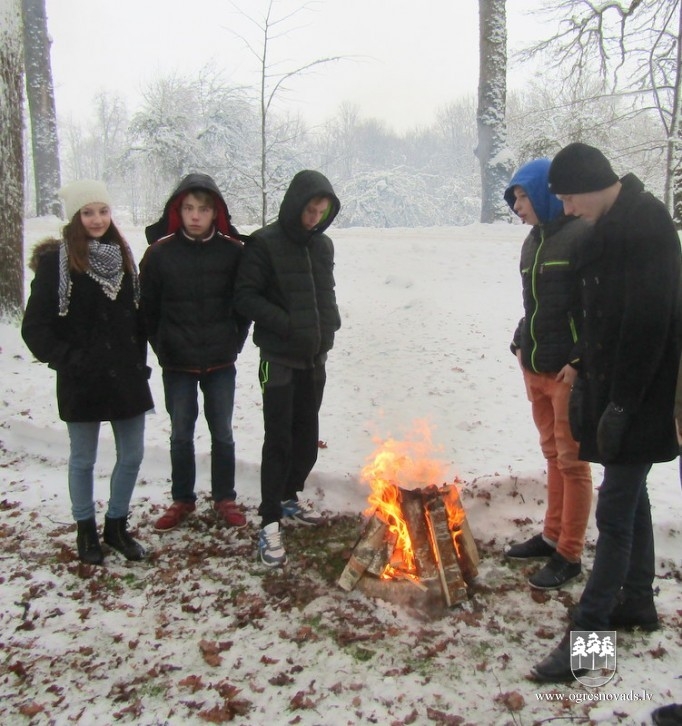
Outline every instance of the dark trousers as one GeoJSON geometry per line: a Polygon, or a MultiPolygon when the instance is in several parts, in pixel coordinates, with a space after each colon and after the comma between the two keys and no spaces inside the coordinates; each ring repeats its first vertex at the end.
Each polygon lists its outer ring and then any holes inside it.
{"type": "Polygon", "coordinates": [[[164,370],[163,378],[166,407],[171,419],[170,449],[172,476],[172,497],[174,501],[194,502],[197,496],[194,491],[196,474],[194,439],[195,426],[199,411],[197,387],[201,387],[204,404],[204,413],[211,435],[211,493],[214,501],[235,500],[235,450],[232,429],[232,424],[236,371],[234,365],[203,374],[164,370]]]}
{"type": "Polygon", "coordinates": [[[259,369],[259,378],[263,397],[264,443],[262,449],[261,478],[261,503],[259,510],[263,526],[281,519],[281,502],[290,499],[297,499],[297,493],[303,490],[305,482],[317,459],[319,435],[319,415],[326,379],[326,372],[323,365],[308,369],[296,369],[262,360],[259,369]]]}
{"type": "Polygon", "coordinates": [[[630,465],[605,465],[604,470],[604,479],[599,491],[596,512],[598,532],[593,568],[582,595],[574,616],[574,629],[587,630],[610,630],[609,618],[621,590],[626,598],[635,598],[651,596],[655,569],[654,541],[650,505],[647,489],[647,476],[651,468],[651,463],[630,465]]]}

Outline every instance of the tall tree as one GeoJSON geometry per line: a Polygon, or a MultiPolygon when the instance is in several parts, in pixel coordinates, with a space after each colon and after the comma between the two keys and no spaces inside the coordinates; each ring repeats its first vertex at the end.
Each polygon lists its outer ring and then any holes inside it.
{"type": "MultiPolygon", "coordinates": [[[[545,4],[544,14],[556,22],[556,29],[550,38],[529,48],[528,55],[548,51],[550,61],[567,77],[579,78],[598,69],[607,91],[632,98],[632,113],[639,113],[647,107],[655,110],[664,131],[665,200],[678,226],[682,226],[682,0],[625,0],[597,3],[586,0],[557,0],[545,4]]],[[[623,146],[630,147],[630,140],[623,139],[623,146]]]]}
{"type": "Polygon", "coordinates": [[[0,201],[0,301],[0,315],[18,315],[23,308],[23,213],[24,191],[22,131],[23,71],[21,13],[21,0],[0,0],[0,201]]]}
{"type": "Polygon", "coordinates": [[[148,85],[144,93],[145,105],[134,116],[128,130],[130,146],[126,155],[125,166],[129,173],[138,177],[133,183],[145,185],[145,193],[161,188],[163,193],[157,200],[147,199],[155,210],[185,174],[200,169],[213,176],[232,206],[247,214],[249,223],[257,221],[260,215],[260,201],[250,180],[256,174],[258,142],[257,135],[258,118],[255,108],[245,100],[241,90],[225,84],[220,74],[204,67],[197,76],[183,77],[176,74],[159,79],[148,85]]]}
{"type": "Polygon", "coordinates": [[[278,39],[292,32],[291,21],[300,11],[308,9],[308,4],[303,4],[292,12],[278,16],[275,12],[276,0],[268,0],[264,17],[260,20],[240,11],[259,31],[259,41],[252,43],[242,35],[238,36],[258,62],[260,81],[259,101],[260,105],[260,162],[259,177],[257,181],[261,197],[261,221],[264,226],[268,218],[269,196],[271,192],[285,187],[289,181],[289,169],[284,168],[277,157],[277,149],[284,144],[289,146],[303,130],[299,121],[288,116],[276,118],[273,105],[277,97],[288,89],[288,83],[293,79],[323,64],[341,60],[340,56],[321,58],[287,69],[270,58],[278,39]]]}
{"type": "Polygon", "coordinates": [[[505,0],[479,0],[479,76],[477,117],[478,133],[478,144],[475,152],[479,160],[482,186],[481,195],[481,222],[488,223],[509,217],[503,197],[504,189],[511,172],[511,160],[506,148],[506,86],[507,44],[505,0]]]}
{"type": "Polygon", "coordinates": [[[45,0],[22,0],[24,59],[27,95],[31,125],[32,153],[36,195],[36,211],[39,216],[50,214],[61,216],[61,207],[56,194],[60,186],[60,172],[56,115],[50,56],[50,41],[47,30],[45,0]]]}

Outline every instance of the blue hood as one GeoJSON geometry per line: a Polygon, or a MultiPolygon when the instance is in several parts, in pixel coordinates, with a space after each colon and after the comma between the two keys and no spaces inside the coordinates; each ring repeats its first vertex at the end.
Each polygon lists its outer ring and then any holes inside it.
{"type": "Polygon", "coordinates": [[[551,159],[541,158],[529,162],[519,168],[513,176],[504,194],[505,199],[513,211],[515,200],[513,187],[521,186],[530,199],[536,215],[542,224],[552,221],[562,213],[563,206],[556,196],[549,192],[548,179],[549,168],[551,163],[551,159]]]}

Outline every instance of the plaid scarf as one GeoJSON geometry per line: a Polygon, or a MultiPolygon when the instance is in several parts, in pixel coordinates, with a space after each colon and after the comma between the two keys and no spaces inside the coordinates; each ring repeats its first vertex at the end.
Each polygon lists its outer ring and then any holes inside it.
{"type": "MultiPolygon", "coordinates": [[[[106,296],[113,301],[117,299],[125,274],[121,250],[118,245],[103,243],[92,238],[89,242],[89,268],[86,274],[97,282],[106,296]]],[[[72,284],[68,255],[68,244],[64,239],[60,245],[59,256],[59,283],[58,287],[59,309],[59,315],[64,316],[68,314],[72,284]]],[[[135,307],[139,305],[140,294],[139,281],[137,271],[133,265],[133,272],[132,276],[135,307]]],[[[128,253],[132,260],[129,248],[128,253]]]]}

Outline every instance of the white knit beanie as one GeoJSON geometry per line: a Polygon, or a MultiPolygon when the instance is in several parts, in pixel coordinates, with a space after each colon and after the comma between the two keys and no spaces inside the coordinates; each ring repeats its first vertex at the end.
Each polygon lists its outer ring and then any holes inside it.
{"type": "Polygon", "coordinates": [[[78,180],[64,186],[58,191],[58,196],[63,200],[67,219],[70,221],[73,217],[83,206],[93,203],[100,203],[110,205],[110,197],[107,188],[103,182],[94,180],[78,180]]]}

